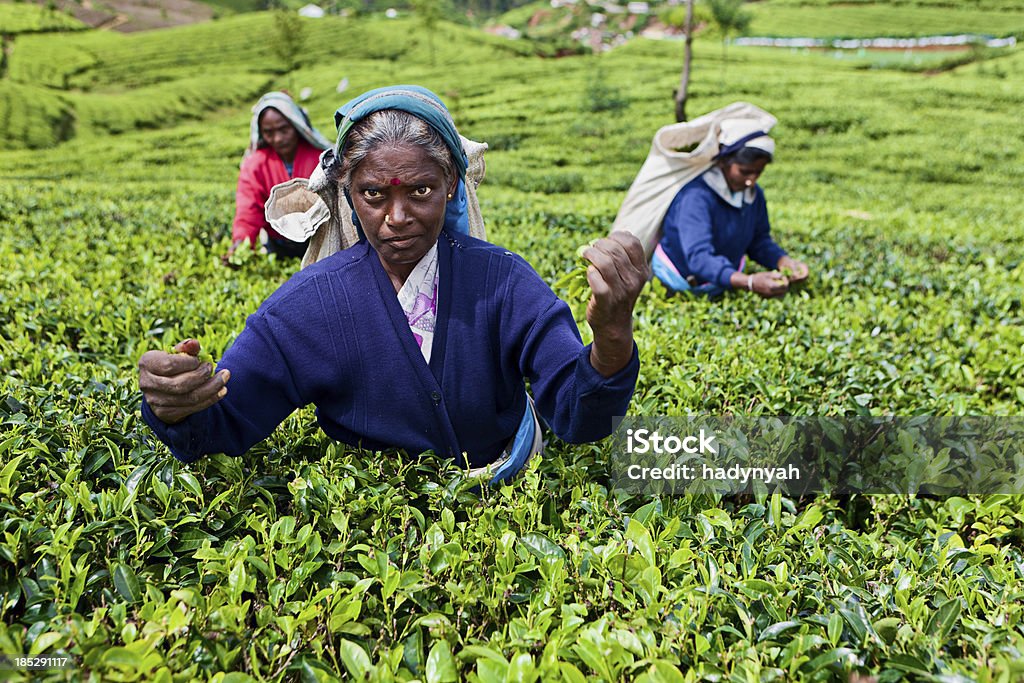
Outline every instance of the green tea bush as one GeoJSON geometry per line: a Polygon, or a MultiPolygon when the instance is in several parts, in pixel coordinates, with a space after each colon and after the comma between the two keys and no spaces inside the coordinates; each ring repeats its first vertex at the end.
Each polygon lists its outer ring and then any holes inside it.
{"type": "MultiPolygon", "coordinates": [[[[1024,559],[1020,500],[1011,496],[818,498],[625,495],[610,489],[610,446],[551,443],[510,486],[481,489],[444,459],[364,452],[332,443],[317,428],[312,410],[300,410],[246,455],[179,465],[140,420],[135,368],[140,353],[194,336],[216,359],[230,344],[248,316],[298,266],[258,256],[236,271],[223,268],[239,160],[248,136],[248,97],[265,85],[259,68],[231,70],[229,61],[210,74],[224,98],[188,66],[165,85],[129,74],[120,93],[115,68],[95,73],[93,92],[53,94],[90,116],[75,138],[51,150],[13,150],[0,153],[0,483],[0,653],[72,655],[78,669],[40,676],[92,680],[632,680],[651,681],[846,680],[856,673],[880,680],[1001,681],[1024,676],[1024,559]],[[135,113],[106,117],[125,132],[111,137],[103,127],[103,103],[135,113]],[[199,97],[217,106],[186,119],[179,108],[199,97]]],[[[698,43],[692,107],[701,113],[744,96],[779,116],[777,158],[762,178],[778,240],[812,265],[811,282],[782,301],[729,294],[717,301],[667,295],[656,282],[642,292],[634,317],[642,368],[631,415],[1021,415],[1024,408],[1024,214],[1018,198],[1024,145],[1014,131],[1024,95],[1014,84],[971,67],[932,77],[888,71],[865,72],[827,57],[733,48],[726,88],[718,87],[718,46],[698,43]]],[[[658,126],[670,123],[680,60],[678,45],[637,40],[601,57],[606,80],[628,103],[613,122],[586,119],[566,104],[584,101],[589,61],[518,58],[449,26],[434,68],[426,61],[365,58],[386,25],[373,20],[344,29],[360,60],[306,64],[293,75],[316,93],[307,103],[314,121],[327,132],[333,110],[353,92],[399,80],[457,94],[457,123],[468,138],[494,141],[480,195],[490,240],[523,254],[550,284],[577,267],[577,246],[605,234],[658,126]],[[336,94],[339,70],[351,74],[351,93],[336,94]]],[[[166,57],[140,62],[139,72],[174,74],[166,57]]],[[[999,60],[1008,73],[1021,68],[1020,51],[999,60]]],[[[32,103],[36,92],[9,91],[32,103]]]]}
{"type": "Polygon", "coordinates": [[[27,147],[32,148],[49,147],[78,135],[99,132],[116,134],[139,129],[164,127],[183,120],[196,119],[220,108],[253,101],[268,88],[268,77],[257,74],[231,74],[231,78],[225,78],[227,71],[210,70],[205,76],[181,79],[157,86],[142,87],[118,94],[84,94],[76,92],[60,94],[49,89],[22,85],[5,81],[0,83],[0,87],[11,95],[0,104],[0,124],[5,146],[14,148],[27,147]]]}
{"type": "MultiPolygon", "coordinates": [[[[267,72],[279,68],[278,59],[267,56],[266,47],[274,42],[276,33],[272,12],[260,12],[148,33],[122,34],[98,32],[56,37],[28,37],[11,58],[11,77],[21,80],[39,79],[38,72],[61,69],[68,86],[88,90],[98,90],[110,86],[125,87],[149,85],[162,82],[175,72],[179,78],[200,76],[211,63],[223,67],[233,65],[243,71],[267,72]],[[66,56],[55,64],[52,56],[55,49],[66,56]]],[[[426,41],[417,36],[418,26],[413,19],[388,20],[377,18],[356,20],[337,17],[327,17],[317,20],[303,20],[304,49],[298,60],[302,66],[330,61],[336,65],[335,85],[342,75],[350,74],[348,60],[401,60],[412,63],[422,60],[425,65],[429,56],[426,41]]],[[[509,41],[451,24],[444,24],[438,28],[438,65],[506,54],[509,41]],[[452,49],[452,42],[458,40],[459,49],[452,49]]]]}
{"type": "Polygon", "coordinates": [[[624,109],[629,105],[628,101],[620,95],[617,89],[610,86],[599,61],[595,61],[590,73],[582,102],[582,110],[592,113],[608,113],[605,115],[611,115],[624,109]]]}
{"type": "Polygon", "coordinates": [[[1024,9],[1019,4],[1000,0],[990,3],[964,2],[960,3],[874,2],[850,3],[793,2],[771,0],[749,4],[753,17],[750,29],[751,35],[787,37],[907,37],[969,33],[1009,36],[1024,33],[1024,9]]]}
{"type": "MultiPolygon", "coordinates": [[[[258,74],[236,74],[227,79],[228,71],[211,70],[206,75],[181,79],[157,86],[142,87],[122,93],[106,95],[93,94],[83,95],[75,93],[67,97],[77,111],[80,129],[114,134],[141,128],[161,128],[178,121],[200,118],[209,112],[225,107],[256,100],[269,87],[268,77],[258,74]]],[[[176,153],[189,155],[179,149],[176,153]]]]}
{"type": "Polygon", "coordinates": [[[62,97],[46,89],[13,83],[7,80],[0,80],[0,143],[3,149],[36,148],[50,147],[73,136],[74,126],[74,115],[72,109],[62,97]]]}
{"type": "Polygon", "coordinates": [[[554,172],[543,174],[516,175],[496,174],[495,180],[516,189],[530,193],[535,192],[548,194],[573,193],[583,191],[584,187],[583,177],[578,173],[573,172],[561,173],[554,172]]]}
{"type": "Polygon", "coordinates": [[[967,0],[963,2],[956,2],[952,0],[886,0],[882,3],[878,0],[767,0],[767,4],[773,7],[782,7],[786,6],[830,8],[846,6],[861,6],[884,5],[892,7],[910,7],[931,8],[955,12],[964,8],[990,11],[1009,10],[1019,9],[1019,5],[1013,0],[967,0]]]}
{"type": "MultiPolygon", "coordinates": [[[[259,13],[150,33],[128,35],[96,31],[64,36],[20,36],[10,57],[9,78],[26,88],[44,86],[51,92],[40,92],[40,101],[59,101],[73,112],[66,125],[55,132],[47,120],[19,119],[5,129],[7,147],[46,145],[95,129],[117,133],[140,128],[161,127],[223,108],[248,106],[263,91],[273,88],[299,88],[305,84],[303,73],[312,73],[319,93],[333,93],[341,76],[349,77],[353,85],[379,77],[391,82],[402,80],[411,65],[429,65],[428,54],[438,67],[491,62],[521,52],[514,42],[451,24],[438,25],[435,55],[418,36],[418,25],[412,19],[390,21],[379,18],[356,21],[335,17],[303,22],[304,48],[296,61],[311,68],[278,78],[279,60],[265,58],[262,47],[273,42],[276,30],[270,13],[259,13]]],[[[12,112],[27,106],[11,103],[12,112]]]]}
{"type": "Polygon", "coordinates": [[[98,48],[123,40],[123,35],[115,33],[91,31],[73,35],[32,35],[20,36],[14,41],[8,64],[8,79],[26,84],[43,85],[63,90],[69,88],[71,76],[96,65],[100,61],[96,53],[98,48]]]}
{"type": "Polygon", "coordinates": [[[87,26],[70,15],[32,3],[14,3],[6,2],[0,4],[0,34],[11,36],[11,35],[57,31],[64,31],[85,30],[87,26]]]}

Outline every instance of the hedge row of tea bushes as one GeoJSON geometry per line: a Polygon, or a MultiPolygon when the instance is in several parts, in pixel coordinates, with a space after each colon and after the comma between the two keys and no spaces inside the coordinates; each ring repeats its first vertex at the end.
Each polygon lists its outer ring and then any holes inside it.
{"type": "Polygon", "coordinates": [[[766,3],[775,6],[822,7],[884,5],[899,7],[911,7],[947,10],[950,17],[957,17],[957,10],[972,9],[991,11],[1002,10],[1019,10],[1019,4],[1013,0],[861,0],[765,0],[766,3]]]}
{"type": "Polygon", "coordinates": [[[71,137],[73,129],[73,112],[63,97],[47,89],[24,85],[6,80],[0,80],[0,130],[4,131],[0,139],[0,149],[48,148],[71,137]]]}
{"type": "Polygon", "coordinates": [[[121,34],[103,31],[87,31],[73,36],[63,36],[54,34],[22,36],[13,42],[8,62],[7,79],[26,85],[45,86],[52,89],[65,90],[71,87],[70,76],[86,70],[99,63],[98,53],[123,39],[121,34]]]}
{"type": "MultiPolygon", "coordinates": [[[[359,452],[328,442],[307,409],[292,416],[265,442],[237,460],[215,456],[189,468],[175,463],[139,419],[134,367],[141,352],[194,336],[218,357],[252,312],[295,268],[272,259],[252,258],[238,272],[223,268],[237,167],[248,129],[248,103],[204,120],[157,130],[76,138],[53,151],[3,152],[0,159],[0,286],[0,653],[72,654],[81,668],[67,677],[97,680],[462,680],[827,681],[866,673],[880,680],[1004,681],[1024,677],[1024,559],[1020,500],[1003,496],[922,499],[904,496],[827,500],[626,497],[608,490],[610,453],[607,444],[571,446],[554,441],[527,474],[508,488],[481,491],[445,462],[359,452]]],[[[810,285],[782,302],[730,295],[717,302],[666,297],[657,285],[644,290],[637,308],[636,336],[643,367],[632,414],[1022,414],[1024,374],[1024,214],[1016,195],[1024,148],[1014,130],[1024,95],[1007,80],[971,67],[935,77],[855,70],[827,59],[734,48],[721,85],[717,45],[698,45],[692,105],[695,114],[744,98],[778,114],[779,157],[762,177],[779,241],[813,264],[810,285]]],[[[491,239],[524,254],[550,283],[572,266],[576,245],[605,233],[657,127],[669,122],[680,54],[676,44],[637,42],[597,59],[475,61],[431,67],[428,59],[353,62],[349,93],[334,93],[341,66],[320,62],[292,75],[296,86],[313,88],[309,112],[326,133],[335,107],[350,95],[389,82],[419,82],[444,95],[464,135],[493,143],[481,197],[491,239]]],[[[1002,68],[1020,71],[1024,55],[1015,51],[1002,68]]],[[[225,89],[246,82],[225,73],[225,89]]],[[[437,54],[463,45],[454,37],[437,54]]]]}
{"type": "Polygon", "coordinates": [[[22,34],[57,31],[72,31],[87,29],[86,25],[69,15],[59,11],[33,3],[17,2],[2,2],[0,6],[0,34],[7,36],[22,34]]]}
{"type": "MultiPolygon", "coordinates": [[[[217,356],[249,313],[290,269],[272,260],[253,260],[237,273],[216,265],[230,211],[225,195],[190,183],[130,183],[117,190],[91,182],[67,181],[58,190],[39,182],[0,191],[4,260],[19,266],[2,272],[2,409],[0,645],[4,652],[69,652],[98,680],[191,680],[237,669],[257,678],[327,680],[331,673],[378,679],[566,680],[640,678],[647,680],[831,680],[850,670],[881,672],[881,681],[941,673],[948,680],[992,680],[1020,674],[1022,568],[1019,505],[1007,497],[934,501],[894,497],[872,498],[864,520],[822,501],[618,498],[606,490],[609,454],[600,447],[553,444],[542,461],[514,486],[480,495],[449,465],[429,459],[416,463],[338,448],[317,432],[308,410],[291,417],[271,439],[240,459],[213,458],[188,469],[175,463],[140,422],[132,366],[140,352],[194,334],[217,356]]],[[[779,351],[750,342],[777,340],[794,377],[854,378],[865,359],[844,351],[817,356],[795,342],[817,343],[824,324],[866,340],[857,310],[826,277],[789,306],[730,298],[718,304],[668,300],[652,289],[641,299],[637,333],[645,364],[637,413],[776,411],[765,403],[735,405],[693,390],[693,380],[735,388],[741,375],[770,385],[779,351]],[[706,332],[729,330],[743,354],[670,354],[696,348],[706,332]],[[789,324],[759,329],[752,317],[785,315],[789,324]]],[[[496,189],[485,206],[497,240],[529,254],[545,276],[575,243],[604,229],[608,205],[585,196],[528,197],[496,189]]],[[[800,412],[823,394],[810,382],[795,385],[777,412],[800,412]]],[[[870,261],[878,245],[849,239],[851,262],[870,261]]],[[[915,309],[926,325],[946,302],[929,298],[915,309]]],[[[871,308],[894,307],[864,287],[854,293],[871,308]]],[[[959,380],[944,381],[926,370],[912,370],[950,394],[959,380]]],[[[893,278],[895,266],[887,260],[864,278],[893,278]]],[[[879,368],[901,362],[886,347],[879,368]]],[[[898,240],[910,250],[919,239],[907,233],[898,240]]],[[[816,406],[833,413],[850,412],[845,406],[816,406]]]]}
{"type": "MultiPolygon", "coordinates": [[[[9,95],[0,127],[5,148],[40,148],[99,128],[114,132],[167,125],[228,106],[241,107],[265,89],[281,65],[267,50],[278,39],[273,15],[258,13],[156,32],[127,35],[93,31],[62,35],[55,34],[18,36],[11,44],[7,76],[2,85],[9,95]],[[246,82],[221,90],[217,85],[234,80],[246,82]],[[239,77],[224,79],[221,69],[239,77]]],[[[456,25],[442,24],[428,40],[415,17],[392,20],[375,17],[355,19],[331,18],[303,22],[304,35],[301,62],[309,71],[323,71],[326,75],[315,90],[319,94],[331,94],[340,80],[371,80],[383,71],[388,81],[399,80],[408,73],[435,72],[442,67],[488,85],[494,78],[491,70],[472,68],[482,64],[526,62],[515,69],[527,78],[537,63],[516,58],[531,54],[536,46],[522,41],[509,41],[456,25]]],[[[880,8],[846,8],[867,13],[860,23],[870,35],[901,10],[880,8]]],[[[778,18],[787,34],[817,35],[821,32],[784,16],[789,10],[783,6],[763,13],[778,18]]],[[[578,123],[574,131],[600,138],[610,133],[607,115],[578,123]]],[[[974,28],[1002,34],[1012,29],[1012,16],[1003,12],[997,26],[974,28]]],[[[947,12],[936,11],[934,31],[953,30],[947,12]]],[[[498,144],[515,144],[517,132],[504,130],[495,138],[498,144]]],[[[590,105],[599,115],[605,105],[616,103],[614,94],[590,105]]],[[[827,8],[820,19],[834,27],[835,13],[845,8],[827,8]]],[[[280,86],[298,90],[305,85],[294,78],[282,79],[280,86]]],[[[579,189],[571,177],[555,185],[565,191],[579,189]]],[[[907,9],[909,21],[919,25],[919,12],[932,10],[907,9]]],[[[451,78],[451,90],[460,93],[464,78],[451,78]]],[[[595,92],[615,84],[594,83],[595,92]]],[[[799,16],[806,17],[811,10],[801,8],[799,16]]],[[[719,59],[709,51],[704,60],[719,59]]],[[[843,26],[859,25],[843,19],[843,26]]]]}
{"type": "MultiPolygon", "coordinates": [[[[757,64],[754,58],[768,52],[740,51],[733,67],[752,83],[771,83],[755,93],[718,93],[706,83],[695,91],[709,109],[737,96],[755,100],[780,116],[780,159],[763,180],[773,201],[780,238],[796,253],[809,254],[841,269],[836,294],[883,282],[893,298],[889,310],[901,316],[899,302],[916,295],[976,297],[974,279],[992,296],[979,302],[986,313],[977,330],[960,329],[953,321],[931,327],[943,336],[910,334],[932,357],[909,376],[926,376],[929,368],[951,377],[969,377],[957,405],[978,409],[1015,406],[1014,383],[1020,363],[1002,364],[1019,349],[1018,334],[1002,320],[1019,305],[1019,249],[1005,227],[1017,219],[1011,179],[1020,171],[1020,154],[1012,138],[997,146],[989,144],[1001,129],[1000,107],[1019,105],[1020,95],[999,80],[960,74],[931,80],[927,91],[905,76],[879,74],[860,87],[866,99],[837,111],[829,105],[863,77],[852,70],[833,69],[829,84],[801,94],[800,86],[820,64],[789,56],[757,64]],[[871,259],[851,258],[832,243],[851,238],[884,245],[893,229],[914,238],[902,251],[887,253],[889,276],[878,281],[871,259]],[[870,105],[886,96],[912,103],[920,113],[912,119],[900,108],[870,105]],[[982,194],[963,189],[965,180],[990,189],[982,194]],[[978,111],[982,96],[994,112],[978,111]],[[977,333],[989,327],[998,334],[977,333]]],[[[538,212],[538,199],[514,203],[534,218],[512,236],[544,233],[558,218],[564,191],[592,197],[595,216],[573,229],[579,242],[600,235],[641,160],[654,127],[626,123],[656,120],[665,103],[652,96],[671,83],[672,74],[658,75],[657,64],[666,60],[664,47],[637,45],[601,59],[560,61],[557,79],[544,78],[544,62],[507,62],[501,71],[410,78],[444,92],[466,134],[493,143],[485,189],[554,193],[550,209],[538,212]],[[596,69],[604,70],[606,86],[623,94],[624,108],[610,114],[586,111],[586,91],[596,69]],[[566,115],[566,98],[576,103],[583,116],[566,115]]],[[[175,136],[153,133],[129,157],[122,147],[96,143],[68,157],[57,170],[26,156],[19,166],[24,174],[80,174],[94,164],[104,164],[109,177],[142,178],[158,163],[171,175],[188,163],[226,177],[232,177],[245,138],[233,139],[246,123],[243,115],[220,124],[203,137],[183,135],[204,151],[202,161],[175,136]]],[[[853,405],[852,396],[879,395],[875,410],[890,412],[914,406],[898,382],[893,397],[862,389],[846,393],[839,386],[825,405],[853,405]]],[[[864,306],[865,329],[881,331],[865,340],[865,359],[887,353],[886,310],[864,306]]],[[[553,281],[572,257],[571,243],[563,250],[541,250],[556,260],[535,265],[553,281]]],[[[323,121],[340,99],[332,94],[311,99],[311,110],[323,121]]],[[[306,73],[314,86],[330,76],[326,67],[306,73]]],[[[930,388],[927,393],[940,405],[951,398],[945,390],[930,388]]],[[[354,91],[382,82],[386,75],[353,84],[354,91]]],[[[897,337],[904,337],[904,325],[918,321],[900,317],[897,337]]],[[[908,362],[921,363],[916,353],[907,353],[908,362]]]]}
{"type": "MultiPolygon", "coordinates": [[[[264,72],[279,70],[283,65],[269,48],[277,39],[278,31],[273,14],[265,12],[238,16],[149,33],[125,34],[96,33],[63,37],[62,44],[92,53],[96,61],[87,68],[69,69],[68,84],[86,90],[143,85],[162,82],[173,74],[197,75],[213,64],[222,66],[233,65],[244,70],[264,72]]],[[[407,60],[411,62],[424,62],[430,59],[427,41],[418,30],[420,24],[413,18],[390,20],[379,17],[353,19],[327,17],[317,20],[302,20],[303,48],[300,59],[302,65],[333,63],[339,71],[339,76],[348,74],[348,62],[352,60],[407,60]]],[[[455,25],[443,24],[435,34],[437,59],[443,64],[465,60],[492,60],[507,51],[501,49],[508,41],[455,25]],[[458,41],[461,50],[452,49],[452,41],[458,41]]],[[[45,46],[34,42],[11,59],[12,75],[20,73],[21,62],[31,65],[49,61],[45,46]]]]}
{"type": "MultiPolygon", "coordinates": [[[[767,307],[760,301],[744,297],[723,308],[719,302],[684,301],[688,315],[677,315],[680,300],[667,300],[657,285],[641,299],[637,314],[648,333],[637,336],[646,367],[635,401],[656,413],[760,413],[790,415],[851,413],[896,414],[1017,414],[1024,403],[1024,364],[1020,306],[1024,272],[1019,248],[995,238],[991,247],[1007,255],[1008,264],[983,255],[976,245],[951,237],[928,238],[924,220],[892,212],[866,219],[821,210],[815,204],[794,200],[775,215],[791,227],[784,232],[787,247],[816,264],[815,286],[793,296],[800,305],[767,307]],[[945,301],[971,300],[970,306],[947,305],[945,301]],[[756,372],[744,370],[753,361],[756,372]]],[[[607,217],[562,216],[552,203],[532,198],[506,242],[522,251],[538,253],[531,261],[551,281],[571,267],[571,251],[535,247],[537,232],[553,232],[552,242],[578,243],[601,234],[607,224],[607,217]]],[[[949,222],[949,236],[957,231],[957,223],[949,222]]]]}
{"type": "MultiPolygon", "coordinates": [[[[0,120],[0,136],[6,149],[45,147],[78,135],[166,127],[180,121],[209,115],[223,107],[243,108],[265,91],[282,65],[270,49],[279,34],[272,13],[257,13],[167,30],[132,34],[92,31],[71,35],[34,35],[19,37],[11,43],[7,78],[0,82],[6,94],[0,120]]],[[[355,20],[331,17],[320,20],[304,20],[301,63],[329,73],[319,93],[334,93],[340,79],[360,80],[359,71],[375,75],[386,69],[394,81],[408,64],[443,66],[491,63],[533,53],[531,45],[509,41],[455,25],[442,24],[430,40],[422,37],[417,19],[388,20],[378,17],[355,20]]],[[[300,93],[303,83],[281,78],[275,87],[286,87],[300,93]]]]}
{"type": "Polygon", "coordinates": [[[269,76],[257,74],[236,74],[227,70],[211,69],[206,75],[179,79],[164,85],[143,87],[113,94],[96,96],[77,92],[59,94],[47,89],[0,81],[0,127],[9,137],[1,139],[0,148],[46,148],[80,135],[101,134],[114,134],[141,129],[166,127],[180,121],[201,119],[220,107],[229,107],[258,98],[266,89],[270,81],[269,76]]]}
{"type": "Polygon", "coordinates": [[[178,79],[167,84],[141,87],[115,94],[102,96],[74,93],[68,99],[74,108],[79,133],[118,133],[147,128],[164,128],[178,121],[200,119],[219,109],[236,106],[240,102],[255,101],[268,87],[270,79],[264,74],[236,74],[230,69],[210,69],[205,75],[178,79]]]}
{"type": "Polygon", "coordinates": [[[1020,675],[1021,561],[1007,527],[1020,528],[1020,513],[1010,499],[927,501],[893,497],[876,499],[864,532],[827,500],[799,508],[778,497],[743,504],[692,498],[648,502],[613,498],[600,483],[606,464],[600,452],[556,449],[516,485],[479,497],[458,471],[429,457],[417,464],[344,451],[309,434],[308,414],[288,421],[285,432],[239,460],[215,458],[188,470],[162,457],[136,419],[108,406],[131,402],[130,391],[87,384],[73,400],[79,419],[43,442],[29,442],[20,421],[37,417],[37,408],[23,405],[5,421],[14,428],[4,446],[21,454],[0,484],[20,504],[6,505],[1,562],[28,567],[5,602],[0,645],[7,652],[64,650],[81,654],[77,665],[99,680],[331,680],[338,674],[372,680],[749,680],[837,680],[851,671],[877,671],[884,682],[939,675],[943,681],[1010,680],[1020,675]]]}
{"type": "MultiPolygon", "coordinates": [[[[606,491],[609,453],[600,447],[553,444],[541,462],[514,486],[480,495],[449,465],[429,458],[417,463],[339,448],[318,434],[308,410],[291,417],[271,439],[240,459],[212,458],[192,468],[176,465],[139,420],[132,365],[142,351],[194,333],[218,356],[244,318],[290,269],[272,260],[253,260],[237,273],[216,265],[230,211],[222,195],[190,183],[130,183],[131,197],[93,182],[71,181],[47,190],[42,183],[0,191],[4,262],[19,264],[1,273],[3,350],[0,578],[0,647],[5,652],[70,652],[99,680],[193,680],[236,669],[270,681],[289,676],[326,681],[330,673],[377,679],[497,679],[832,680],[851,670],[881,672],[881,681],[942,674],[945,680],[993,680],[1020,675],[1022,571],[1020,505],[1006,497],[937,501],[898,497],[873,498],[862,519],[828,501],[620,498],[606,491]]],[[[735,388],[742,375],[770,385],[780,355],[798,381],[777,412],[798,412],[827,392],[802,378],[856,378],[862,364],[900,364],[889,346],[878,362],[847,352],[867,334],[857,308],[826,277],[788,307],[732,297],[717,304],[663,299],[659,291],[645,292],[637,318],[645,368],[636,413],[776,411],[768,404],[728,405],[713,393],[692,391],[693,381],[735,388]],[[700,334],[729,330],[743,354],[699,353],[700,334]],[[825,346],[824,325],[854,334],[844,350],[816,355],[798,340],[825,346]],[[751,319],[785,315],[787,324],[760,329],[751,319]],[[784,350],[751,344],[775,338],[784,350]],[[676,348],[698,351],[669,362],[676,348]]],[[[527,198],[496,190],[485,206],[498,240],[529,254],[545,275],[582,238],[600,232],[607,206],[588,197],[527,198]]],[[[883,387],[914,373],[951,395],[958,380],[911,368],[864,380],[883,387]]],[[[865,262],[878,253],[878,245],[850,239],[850,261],[865,262]]],[[[913,308],[926,326],[947,302],[928,297],[913,308]]],[[[871,308],[897,307],[863,286],[853,293],[871,308]]],[[[893,278],[896,266],[886,260],[864,278],[893,278]]],[[[911,252],[919,238],[905,233],[895,243],[911,252]]],[[[974,310],[966,299],[952,299],[959,314],[974,310]]],[[[919,331],[906,329],[899,343],[913,343],[919,331]]],[[[923,259],[904,267],[928,270],[923,259]]]]}
{"type": "Polygon", "coordinates": [[[1024,8],[1018,3],[1005,3],[988,6],[967,2],[938,5],[898,4],[887,2],[826,4],[820,3],[808,3],[800,4],[771,0],[767,2],[750,3],[749,9],[753,17],[749,30],[752,35],[767,36],[834,37],[879,37],[884,36],[905,37],[973,33],[1001,36],[1024,35],[1024,8]]]}
{"type": "MultiPolygon", "coordinates": [[[[851,2],[827,0],[762,0],[745,3],[744,8],[753,18],[748,30],[749,35],[789,37],[861,37],[943,35],[970,32],[1003,36],[1024,33],[1024,8],[1014,0],[968,1],[941,0],[918,2],[914,0],[895,1],[863,0],[851,2]]],[[[494,22],[515,27],[529,37],[554,38],[564,36],[577,27],[589,26],[591,13],[598,10],[579,4],[553,9],[549,3],[537,1],[504,13],[494,22]]],[[[641,30],[647,21],[646,17],[608,14],[602,30],[623,33],[641,30]]],[[[711,20],[711,12],[698,0],[698,39],[718,42],[722,36],[711,20]]],[[[665,8],[653,3],[655,13],[665,8]]]]}

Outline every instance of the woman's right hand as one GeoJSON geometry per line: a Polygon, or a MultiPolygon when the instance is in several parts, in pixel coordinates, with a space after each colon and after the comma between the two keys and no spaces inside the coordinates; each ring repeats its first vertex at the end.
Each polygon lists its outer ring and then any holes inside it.
{"type": "Polygon", "coordinates": [[[230,377],[230,370],[224,369],[214,374],[212,364],[199,361],[200,343],[193,339],[187,339],[174,347],[174,352],[148,351],[139,359],[139,386],[153,414],[164,423],[173,424],[216,403],[227,394],[226,384],[230,377]]]}

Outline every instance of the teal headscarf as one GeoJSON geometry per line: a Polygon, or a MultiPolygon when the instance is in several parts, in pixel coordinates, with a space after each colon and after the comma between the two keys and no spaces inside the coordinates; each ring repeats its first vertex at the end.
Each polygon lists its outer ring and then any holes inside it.
{"type": "MultiPolygon", "coordinates": [[[[449,112],[441,100],[431,91],[420,86],[410,85],[399,85],[379,88],[366,92],[351,100],[337,110],[334,118],[339,132],[333,152],[334,157],[340,162],[347,137],[353,125],[375,112],[390,109],[404,111],[421,119],[437,132],[451,152],[459,178],[458,186],[446,208],[445,227],[451,231],[468,234],[469,228],[466,191],[464,185],[468,161],[460,137],[449,112]]],[[[361,231],[361,225],[353,211],[353,223],[361,231]]]]}

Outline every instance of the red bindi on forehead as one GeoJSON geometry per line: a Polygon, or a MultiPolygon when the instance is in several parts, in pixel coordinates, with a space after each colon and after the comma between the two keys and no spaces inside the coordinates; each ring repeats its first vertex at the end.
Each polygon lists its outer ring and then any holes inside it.
{"type": "Polygon", "coordinates": [[[401,179],[397,177],[392,177],[390,181],[390,185],[396,186],[401,184],[401,179]]]}

